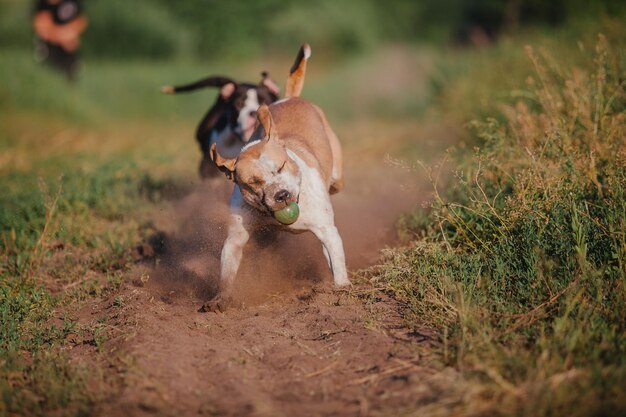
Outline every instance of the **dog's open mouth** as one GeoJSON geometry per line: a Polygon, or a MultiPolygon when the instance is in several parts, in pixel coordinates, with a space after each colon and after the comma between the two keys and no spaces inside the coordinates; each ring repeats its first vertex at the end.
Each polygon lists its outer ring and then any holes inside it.
{"type": "Polygon", "coordinates": [[[299,194],[294,198],[290,198],[278,205],[271,205],[263,199],[261,200],[261,204],[264,210],[261,210],[266,214],[275,218],[275,214],[288,208],[293,204],[299,205],[299,194]]]}

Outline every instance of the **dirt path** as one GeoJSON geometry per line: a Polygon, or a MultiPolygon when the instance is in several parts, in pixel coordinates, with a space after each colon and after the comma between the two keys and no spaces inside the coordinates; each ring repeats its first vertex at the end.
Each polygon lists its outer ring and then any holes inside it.
{"type": "MultiPolygon", "coordinates": [[[[373,296],[367,284],[336,292],[318,241],[311,235],[278,234],[270,245],[263,239],[251,239],[237,280],[236,293],[243,306],[220,313],[199,313],[197,308],[216,293],[219,265],[219,255],[225,234],[228,188],[223,180],[200,185],[154,219],[154,235],[145,249],[147,260],[132,271],[119,293],[82,311],[82,320],[106,322],[109,340],[103,345],[109,357],[117,357],[117,372],[122,378],[121,394],[97,406],[97,416],[166,416],[199,415],[230,416],[364,416],[391,415],[433,395],[435,385],[426,382],[433,371],[421,366],[419,350],[433,338],[427,330],[409,332],[403,327],[396,303],[380,294],[373,296]]],[[[427,197],[425,184],[412,173],[384,163],[374,145],[354,145],[348,155],[348,189],[334,199],[338,227],[344,240],[350,271],[375,263],[381,248],[394,241],[394,220],[427,197]]]]}
{"type": "Polygon", "coordinates": [[[186,298],[174,300],[158,299],[148,290],[132,290],[125,301],[131,304],[123,313],[127,327],[136,331],[129,340],[125,334],[118,346],[136,361],[126,370],[125,387],[121,396],[111,403],[102,404],[98,416],[126,415],[137,416],[152,415],[175,416],[188,415],[253,416],[357,416],[386,414],[409,406],[417,400],[415,387],[425,388],[419,383],[432,372],[420,367],[415,342],[428,340],[428,336],[404,331],[392,303],[382,300],[368,307],[347,293],[335,292],[323,286],[315,286],[296,295],[275,295],[262,305],[229,311],[225,314],[196,314],[197,301],[186,298]]]}

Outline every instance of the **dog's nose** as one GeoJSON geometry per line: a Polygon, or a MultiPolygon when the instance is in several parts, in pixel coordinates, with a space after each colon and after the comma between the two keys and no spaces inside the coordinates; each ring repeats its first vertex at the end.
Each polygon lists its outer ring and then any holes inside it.
{"type": "Polygon", "coordinates": [[[274,198],[276,202],[284,202],[290,198],[291,196],[290,192],[286,190],[280,190],[275,194],[274,198]]]}

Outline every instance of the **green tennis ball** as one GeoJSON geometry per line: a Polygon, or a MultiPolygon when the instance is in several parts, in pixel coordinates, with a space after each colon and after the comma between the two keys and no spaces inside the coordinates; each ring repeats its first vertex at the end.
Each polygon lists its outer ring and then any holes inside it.
{"type": "Polygon", "coordinates": [[[282,224],[289,225],[293,223],[298,219],[299,213],[299,208],[297,203],[292,201],[288,206],[284,208],[273,213],[275,218],[282,224]]]}

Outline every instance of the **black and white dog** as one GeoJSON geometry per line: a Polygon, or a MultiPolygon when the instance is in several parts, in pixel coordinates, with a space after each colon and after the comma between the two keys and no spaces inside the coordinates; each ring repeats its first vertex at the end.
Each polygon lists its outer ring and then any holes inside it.
{"type": "Polygon", "coordinates": [[[255,128],[256,120],[256,112],[260,105],[268,105],[278,100],[280,91],[278,86],[269,76],[267,72],[263,72],[261,81],[257,84],[249,83],[238,83],[229,78],[220,76],[211,76],[189,84],[178,86],[165,86],[161,88],[161,92],[169,94],[183,92],[188,92],[207,87],[220,87],[220,92],[214,104],[201,120],[196,130],[196,138],[203,154],[199,169],[199,173],[202,178],[212,178],[221,175],[215,164],[209,156],[210,147],[215,143],[221,154],[236,157],[242,148],[249,140],[255,128]]]}

